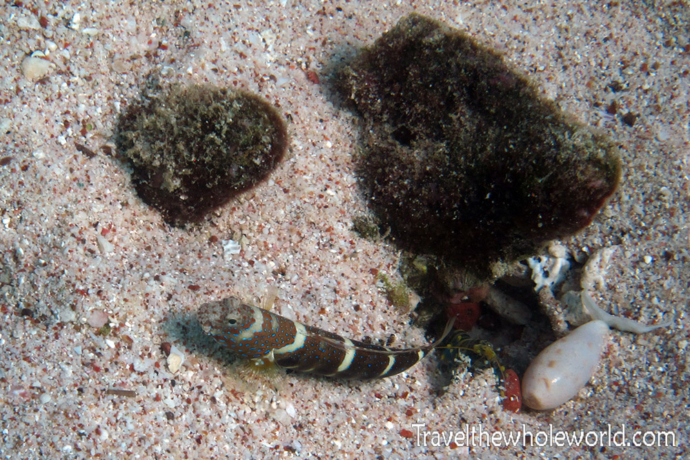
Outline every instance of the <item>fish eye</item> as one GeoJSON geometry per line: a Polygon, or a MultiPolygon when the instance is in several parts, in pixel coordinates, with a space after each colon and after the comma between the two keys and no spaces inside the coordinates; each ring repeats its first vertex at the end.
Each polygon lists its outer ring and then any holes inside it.
{"type": "Polygon", "coordinates": [[[225,316],[225,320],[227,325],[232,326],[237,325],[239,322],[240,317],[234,312],[230,312],[225,316]]]}

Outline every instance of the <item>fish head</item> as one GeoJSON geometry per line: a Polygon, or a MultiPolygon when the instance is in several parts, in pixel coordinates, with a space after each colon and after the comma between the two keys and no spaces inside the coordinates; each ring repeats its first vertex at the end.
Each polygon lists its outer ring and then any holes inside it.
{"type": "Polygon", "coordinates": [[[232,348],[234,343],[244,339],[249,333],[261,325],[256,323],[261,321],[260,311],[254,307],[244,304],[238,298],[230,297],[220,301],[210,302],[202,305],[198,311],[198,319],[205,333],[211,336],[222,344],[232,348]]]}

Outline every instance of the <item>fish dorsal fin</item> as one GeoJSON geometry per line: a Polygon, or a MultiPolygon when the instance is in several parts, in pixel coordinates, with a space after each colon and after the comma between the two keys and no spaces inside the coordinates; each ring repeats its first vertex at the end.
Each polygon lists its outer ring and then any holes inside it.
{"type": "Polygon", "coordinates": [[[319,336],[313,336],[313,337],[328,343],[340,349],[346,350],[353,348],[361,348],[367,351],[367,352],[378,353],[385,355],[415,352],[421,350],[430,350],[437,347],[449,335],[452,330],[455,318],[452,318],[446,325],[444,330],[440,338],[430,344],[411,348],[399,349],[390,349],[386,347],[374,345],[370,345],[360,346],[356,344],[350,345],[346,342],[337,340],[329,337],[319,336]]]}

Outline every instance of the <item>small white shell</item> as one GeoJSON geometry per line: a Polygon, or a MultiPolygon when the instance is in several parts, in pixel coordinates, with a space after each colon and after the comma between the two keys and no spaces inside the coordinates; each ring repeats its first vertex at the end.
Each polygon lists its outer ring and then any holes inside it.
{"type": "Polygon", "coordinates": [[[523,376],[522,385],[522,394],[524,404],[532,409],[541,410],[553,409],[573,398],[590,379],[596,370],[609,332],[609,327],[602,321],[596,320],[581,326],[568,335],[556,341],[541,352],[532,362],[523,376]]]}

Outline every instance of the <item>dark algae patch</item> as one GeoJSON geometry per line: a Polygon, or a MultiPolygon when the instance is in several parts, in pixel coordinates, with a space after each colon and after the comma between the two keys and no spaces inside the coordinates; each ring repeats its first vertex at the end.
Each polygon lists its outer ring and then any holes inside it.
{"type": "Polygon", "coordinates": [[[132,179],[137,192],[144,202],[159,210],[169,223],[178,224],[200,221],[209,212],[228,202],[231,198],[263,181],[283,158],[288,142],[286,127],[279,113],[266,101],[254,94],[208,85],[196,86],[173,86],[169,91],[146,97],[129,107],[118,122],[116,137],[118,150],[130,163],[133,170],[132,179]]]}
{"type": "Polygon", "coordinates": [[[497,263],[513,261],[534,253],[547,240],[568,236],[586,227],[615,190],[620,178],[620,161],[613,144],[562,112],[553,102],[540,99],[534,85],[503,62],[499,54],[478,43],[465,34],[426,17],[412,13],[336,72],[335,88],[364,119],[358,168],[361,184],[378,219],[389,228],[398,245],[414,252],[439,256],[450,266],[463,267],[485,277],[495,275],[497,263]]]}

